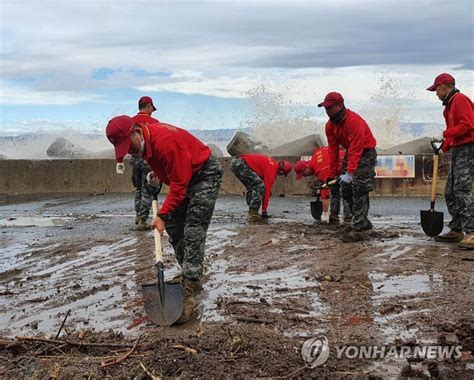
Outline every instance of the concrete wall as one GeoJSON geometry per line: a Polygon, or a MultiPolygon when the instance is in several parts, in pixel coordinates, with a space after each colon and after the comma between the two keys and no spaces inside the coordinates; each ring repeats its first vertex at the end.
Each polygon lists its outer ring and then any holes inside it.
{"type": "MultiPolygon", "coordinates": [[[[59,159],[57,160],[0,160],[0,194],[12,195],[19,194],[83,193],[132,192],[133,188],[131,184],[131,169],[127,162],[125,174],[121,175],[116,174],[114,160],[104,159],[83,159],[77,160],[59,159]]],[[[432,155],[416,155],[416,179],[376,179],[374,195],[395,196],[426,196],[430,193],[432,166],[432,155]]],[[[293,171],[287,178],[278,176],[272,192],[274,196],[284,195],[288,196],[309,195],[310,191],[304,179],[297,182],[293,171]]],[[[230,158],[220,158],[224,171],[224,176],[221,188],[221,194],[243,194],[245,189],[229,169],[230,158]]],[[[445,181],[449,165],[449,156],[442,155],[440,169],[440,181],[438,185],[438,192],[443,194],[445,181]]],[[[299,157],[283,157],[295,163],[299,157]]]]}

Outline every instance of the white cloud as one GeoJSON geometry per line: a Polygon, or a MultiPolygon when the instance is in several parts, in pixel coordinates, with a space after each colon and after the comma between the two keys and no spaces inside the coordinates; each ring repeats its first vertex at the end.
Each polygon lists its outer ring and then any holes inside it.
{"type": "Polygon", "coordinates": [[[88,94],[69,91],[40,91],[26,87],[14,86],[0,82],[0,104],[5,105],[73,105],[80,104],[84,102],[98,100],[99,96],[88,94]]]}
{"type": "MultiPolygon", "coordinates": [[[[473,96],[472,55],[472,19],[473,3],[466,0],[453,2],[423,0],[417,1],[401,0],[396,2],[378,1],[247,1],[243,2],[120,0],[84,0],[80,1],[36,0],[3,0],[0,14],[1,34],[0,57],[1,61],[0,104],[4,107],[11,105],[76,105],[89,102],[106,104],[105,114],[126,109],[123,98],[117,101],[107,94],[128,89],[155,92],[163,91],[241,99],[247,98],[250,91],[263,84],[267,92],[279,95],[283,105],[311,107],[317,117],[324,118],[324,112],[315,106],[327,92],[335,90],[344,94],[347,105],[355,109],[370,109],[381,94],[381,80],[390,79],[396,88],[396,94],[384,94],[404,102],[404,120],[439,120],[439,102],[434,95],[424,90],[439,72],[451,71],[463,92],[473,96]],[[91,73],[100,68],[112,69],[113,74],[100,80],[94,79],[91,73]],[[168,72],[169,76],[138,76],[133,72],[137,69],[151,73],[168,72]],[[468,70],[453,70],[463,64],[468,70]]],[[[194,119],[207,120],[209,115],[193,115],[194,119]]]]}
{"type": "MultiPolygon", "coordinates": [[[[326,69],[322,68],[300,69],[257,69],[240,70],[240,76],[220,76],[210,73],[194,71],[183,71],[174,73],[170,78],[161,78],[156,82],[136,87],[142,91],[168,91],[186,94],[199,94],[227,98],[247,98],[249,91],[264,83],[267,91],[283,95],[282,99],[288,104],[304,106],[314,106],[321,101],[325,94],[331,91],[337,91],[343,94],[348,104],[353,103],[357,105],[369,103],[375,92],[380,92],[381,81],[390,79],[391,83],[396,83],[393,94],[388,91],[380,96],[409,100],[414,99],[434,104],[440,103],[433,94],[425,90],[432,82],[435,76],[447,68],[446,66],[362,66],[326,69]]],[[[474,81],[470,70],[458,70],[453,72],[459,85],[465,93],[472,96],[474,81]]]]}

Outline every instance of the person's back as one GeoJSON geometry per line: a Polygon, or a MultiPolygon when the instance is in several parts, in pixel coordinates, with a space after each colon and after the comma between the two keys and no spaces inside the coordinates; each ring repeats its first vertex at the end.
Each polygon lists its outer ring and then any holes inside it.
{"type": "MultiPolygon", "coordinates": [[[[307,164],[312,167],[317,178],[325,183],[330,176],[329,148],[326,146],[320,148],[316,148],[311,159],[307,164]]],[[[342,166],[346,151],[341,149],[339,152],[339,156],[338,167],[336,175],[340,175],[342,170],[342,166]]]]}
{"type": "Polygon", "coordinates": [[[277,174],[278,166],[278,162],[270,157],[265,155],[259,154],[245,154],[243,155],[239,155],[239,158],[243,159],[256,174],[265,181],[275,180],[277,174]]]}
{"type": "Polygon", "coordinates": [[[149,132],[150,140],[150,145],[147,150],[147,155],[149,163],[155,173],[165,184],[170,185],[173,176],[179,181],[185,181],[184,186],[188,183],[192,175],[196,173],[210,157],[212,153],[210,148],[186,130],[169,124],[161,123],[153,124],[153,128],[145,129],[149,132]],[[176,165],[180,168],[172,173],[167,169],[167,164],[170,160],[174,161],[176,165]]]}

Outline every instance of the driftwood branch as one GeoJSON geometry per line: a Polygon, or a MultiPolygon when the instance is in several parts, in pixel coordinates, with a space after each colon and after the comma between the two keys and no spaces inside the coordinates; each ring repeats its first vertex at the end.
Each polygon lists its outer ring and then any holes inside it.
{"type": "Polygon", "coordinates": [[[147,375],[153,379],[151,380],[161,380],[161,378],[153,375],[154,374],[151,374],[143,364],[141,361],[140,363],[139,363],[146,375],[147,375]]]}
{"type": "Polygon", "coordinates": [[[65,344],[78,347],[110,347],[127,348],[134,347],[130,344],[114,343],[96,343],[78,342],[74,342],[69,340],[53,339],[42,338],[32,337],[19,336],[15,339],[19,341],[24,341],[39,342],[53,344],[65,344]]]}
{"type": "Polygon", "coordinates": [[[139,336],[130,351],[129,351],[122,357],[101,362],[101,367],[103,368],[119,364],[123,361],[127,359],[135,350],[139,342],[140,338],[140,336],[139,336]]]}
{"type": "Polygon", "coordinates": [[[255,318],[243,316],[234,316],[234,318],[238,321],[246,322],[251,323],[256,323],[271,324],[275,322],[274,320],[265,319],[255,318]]]}

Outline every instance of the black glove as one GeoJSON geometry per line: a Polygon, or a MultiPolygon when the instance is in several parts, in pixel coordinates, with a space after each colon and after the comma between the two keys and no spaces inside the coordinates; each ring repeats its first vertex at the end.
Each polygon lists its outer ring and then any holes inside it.
{"type": "Polygon", "coordinates": [[[262,215],[261,213],[262,218],[266,219],[270,218],[270,215],[268,215],[267,211],[262,211],[262,215]]]}

